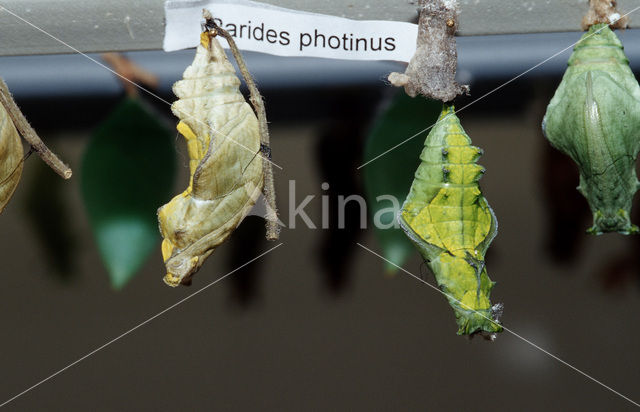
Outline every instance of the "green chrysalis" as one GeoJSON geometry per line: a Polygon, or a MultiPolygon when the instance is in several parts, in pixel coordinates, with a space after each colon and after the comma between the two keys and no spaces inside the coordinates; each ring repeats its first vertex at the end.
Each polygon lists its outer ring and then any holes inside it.
{"type": "Polygon", "coordinates": [[[579,191],[585,196],[593,213],[594,223],[588,232],[594,234],[617,231],[624,234],[637,233],[639,228],[631,223],[629,217],[632,199],[640,184],[636,178],[635,161],[640,148],[640,87],[629,67],[621,42],[606,24],[592,25],[575,47],[562,81],[548,107],[542,124],[543,132],[554,147],[567,154],[578,164],[580,173],[579,191]]]}
{"type": "Polygon", "coordinates": [[[501,305],[492,306],[489,299],[491,290],[495,283],[489,279],[484,262],[485,253],[497,232],[497,219],[482,194],[478,182],[485,170],[475,162],[483,154],[481,149],[471,145],[471,140],[461,126],[453,106],[445,104],[439,119],[427,137],[420,157],[421,161],[399,217],[399,221],[403,229],[419,250],[435,277],[438,285],[445,294],[455,313],[458,326],[458,334],[473,334],[479,332],[493,333],[503,331],[494,313],[499,310],[501,305]]]}

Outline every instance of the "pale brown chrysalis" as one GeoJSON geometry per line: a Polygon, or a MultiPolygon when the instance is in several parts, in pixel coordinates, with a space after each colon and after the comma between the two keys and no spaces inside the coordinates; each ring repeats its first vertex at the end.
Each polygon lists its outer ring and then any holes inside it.
{"type": "Polygon", "coordinates": [[[164,281],[171,286],[190,283],[190,279],[216,247],[226,240],[253,207],[263,188],[263,168],[258,121],[252,109],[239,91],[240,81],[219,42],[209,31],[205,31],[197,48],[194,61],[184,72],[183,79],[175,83],[173,89],[179,99],[172,106],[173,113],[181,119],[177,127],[186,140],[189,154],[191,178],[187,189],[158,210],[160,228],[163,238],[162,251],[167,271],[164,281]]]}
{"type": "Polygon", "coordinates": [[[22,169],[23,149],[20,137],[4,106],[0,106],[0,212],[2,212],[9,201],[20,180],[22,169]]]}

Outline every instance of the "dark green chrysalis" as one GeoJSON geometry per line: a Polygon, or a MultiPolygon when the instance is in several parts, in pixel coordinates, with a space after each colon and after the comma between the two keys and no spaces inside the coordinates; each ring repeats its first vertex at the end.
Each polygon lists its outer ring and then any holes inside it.
{"type": "Polygon", "coordinates": [[[638,233],[638,227],[632,224],[629,218],[632,199],[640,184],[636,178],[635,161],[640,148],[640,87],[629,67],[621,42],[605,23],[592,26],[575,47],[562,81],[548,107],[542,124],[543,132],[554,147],[567,154],[579,165],[580,181],[578,189],[588,200],[595,222],[588,232],[594,234],[616,231],[623,234],[638,233]]]}

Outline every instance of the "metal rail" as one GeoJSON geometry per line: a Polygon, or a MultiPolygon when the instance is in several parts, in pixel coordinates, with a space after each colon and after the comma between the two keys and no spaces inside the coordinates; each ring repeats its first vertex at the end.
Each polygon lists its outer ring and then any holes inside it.
{"type": "MultiPolygon", "coordinates": [[[[520,74],[568,47],[566,51],[528,73],[527,78],[550,76],[561,76],[565,69],[572,44],[580,38],[580,33],[551,33],[462,37],[458,39],[458,76],[461,83],[472,83],[487,80],[504,81],[520,74]]],[[[123,87],[113,74],[81,55],[62,55],[30,56],[10,56],[0,57],[0,73],[17,99],[104,96],[120,96],[123,87]]],[[[246,52],[245,57],[259,86],[266,91],[292,89],[382,85],[390,71],[403,71],[404,65],[397,62],[373,61],[352,61],[299,57],[277,57],[259,53],[246,52]]],[[[184,50],[170,53],[159,51],[140,51],[127,53],[128,57],[157,75],[160,81],[158,92],[173,99],[170,86],[182,76],[183,69],[193,61],[194,50],[184,50]]],[[[634,73],[640,71],[640,30],[627,30],[619,34],[634,73]]],[[[100,59],[100,55],[91,55],[96,59],[100,59]]]]}
{"type": "MultiPolygon", "coordinates": [[[[83,52],[142,50],[156,50],[161,48],[164,31],[164,0],[0,0],[0,5],[83,52]]],[[[536,0],[524,1],[502,0],[459,0],[461,9],[460,36],[495,34],[555,32],[580,30],[580,21],[587,8],[588,0],[536,0]]],[[[358,19],[411,21],[416,17],[416,1],[406,0],[264,0],[264,2],[288,8],[358,19]]],[[[8,13],[0,10],[0,55],[22,55],[68,53],[73,51],[8,13]]],[[[640,5],[640,0],[618,0],[618,9],[627,12],[640,5]]],[[[631,27],[640,28],[640,10],[637,17],[631,15],[631,27]]]]}

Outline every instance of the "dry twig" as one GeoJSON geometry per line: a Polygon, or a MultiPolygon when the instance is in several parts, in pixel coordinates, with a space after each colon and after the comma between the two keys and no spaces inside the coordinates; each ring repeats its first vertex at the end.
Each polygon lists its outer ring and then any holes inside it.
{"type": "Polygon", "coordinates": [[[124,88],[127,96],[134,97],[138,96],[138,87],[137,83],[141,83],[153,89],[157,89],[159,81],[156,75],[133,62],[121,53],[110,52],[101,54],[102,59],[117,73],[118,77],[124,88]]]}
{"type": "Polygon", "coordinates": [[[72,170],[59,159],[41,140],[22,113],[13,99],[7,86],[1,78],[0,80],[0,103],[7,111],[16,128],[22,137],[30,144],[32,148],[41,158],[44,162],[58,174],[65,179],[69,179],[72,175],[72,170]]]}
{"type": "Polygon", "coordinates": [[[604,23],[607,24],[613,29],[623,29],[627,27],[628,23],[628,16],[621,17],[621,14],[616,9],[616,0],[590,0],[590,6],[589,10],[582,20],[582,29],[587,31],[591,25],[604,23]]]}
{"type": "Polygon", "coordinates": [[[458,12],[457,2],[453,0],[419,0],[419,25],[416,51],[404,73],[391,73],[387,79],[396,87],[404,86],[406,93],[414,98],[418,93],[428,98],[449,102],[459,95],[464,93],[469,94],[469,87],[465,85],[459,85],[455,80],[457,61],[456,41],[454,36],[457,28],[458,12]]]}

